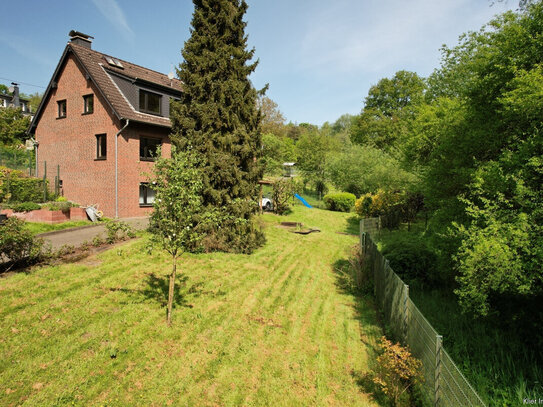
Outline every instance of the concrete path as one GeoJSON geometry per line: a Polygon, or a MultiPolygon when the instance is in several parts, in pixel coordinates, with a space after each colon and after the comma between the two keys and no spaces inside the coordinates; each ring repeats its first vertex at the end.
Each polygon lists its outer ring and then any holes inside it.
{"type": "MultiPolygon", "coordinates": [[[[98,225],[93,225],[56,231],[39,234],[36,236],[43,238],[46,244],[50,243],[53,250],[57,250],[63,246],[67,245],[76,247],[80,246],[85,242],[91,243],[95,237],[101,235],[101,239],[107,237],[107,232],[104,224],[96,224],[98,225]]],[[[146,229],[149,223],[149,217],[141,217],[139,218],[129,218],[119,219],[128,223],[133,229],[138,230],[146,229]]]]}

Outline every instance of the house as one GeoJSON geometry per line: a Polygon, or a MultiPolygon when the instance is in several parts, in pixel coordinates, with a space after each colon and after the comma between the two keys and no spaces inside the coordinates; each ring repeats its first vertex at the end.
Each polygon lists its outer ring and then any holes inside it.
{"type": "Polygon", "coordinates": [[[64,196],[84,206],[98,204],[100,210],[108,217],[134,217],[147,215],[152,208],[154,194],[146,180],[146,174],[151,172],[156,151],[160,145],[163,156],[170,156],[170,101],[181,98],[181,82],[171,75],[166,75],[93,50],[91,36],[71,30],[69,41],[62,55],[31,124],[29,132],[36,142],[36,164],[38,176],[46,175],[52,185],[58,173],[58,183],[64,196]]]}
{"type": "Polygon", "coordinates": [[[11,94],[0,93],[0,108],[5,108],[10,107],[21,108],[23,114],[30,116],[32,115],[30,108],[29,100],[21,98],[19,95],[19,88],[17,83],[12,82],[11,86],[9,90],[11,94]]]}

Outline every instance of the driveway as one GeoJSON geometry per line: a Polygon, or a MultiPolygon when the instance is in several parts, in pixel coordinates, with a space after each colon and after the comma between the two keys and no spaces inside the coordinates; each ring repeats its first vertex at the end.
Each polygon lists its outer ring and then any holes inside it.
{"type": "MultiPolygon", "coordinates": [[[[46,244],[50,243],[53,250],[57,250],[63,246],[67,245],[76,247],[80,246],[85,242],[90,243],[97,236],[101,235],[104,239],[107,235],[106,227],[102,222],[100,224],[62,230],[44,233],[37,235],[39,237],[43,238],[46,244]]],[[[138,218],[124,218],[119,220],[126,222],[135,230],[142,230],[147,228],[149,223],[149,217],[140,217],[138,218]]]]}

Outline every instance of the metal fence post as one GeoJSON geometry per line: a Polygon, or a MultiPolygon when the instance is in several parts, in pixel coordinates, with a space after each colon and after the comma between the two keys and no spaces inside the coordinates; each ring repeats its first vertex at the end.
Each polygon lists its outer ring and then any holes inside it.
{"type": "Polygon", "coordinates": [[[408,337],[407,339],[408,331],[408,324],[409,312],[408,307],[409,289],[409,285],[405,284],[404,283],[403,313],[403,326],[402,328],[405,344],[408,344],[408,337]]]}
{"type": "Polygon", "coordinates": [[[46,202],[47,200],[47,184],[46,180],[47,172],[47,164],[45,160],[44,162],[44,166],[43,185],[43,202],[46,202]]]}
{"type": "Polygon", "coordinates": [[[60,194],[60,165],[57,165],[57,174],[56,178],[55,193],[57,196],[57,198],[60,194]]]}
{"type": "Polygon", "coordinates": [[[441,362],[442,340],[442,335],[436,335],[436,346],[435,365],[434,388],[434,406],[440,406],[441,391],[440,387],[441,373],[441,362]]]}

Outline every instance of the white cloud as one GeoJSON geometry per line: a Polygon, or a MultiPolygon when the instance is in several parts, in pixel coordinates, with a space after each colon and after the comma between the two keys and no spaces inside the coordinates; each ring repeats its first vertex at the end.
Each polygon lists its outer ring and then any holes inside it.
{"type": "MultiPolygon", "coordinates": [[[[309,18],[308,28],[305,33],[300,50],[300,69],[307,69],[317,75],[334,73],[345,74],[360,72],[373,73],[385,71],[401,64],[410,65],[414,68],[431,66],[436,67],[439,55],[439,48],[445,42],[453,46],[459,34],[466,30],[461,27],[469,27],[481,25],[488,20],[488,10],[481,11],[480,3],[476,10],[472,6],[472,0],[411,0],[351,1],[339,1],[325,3],[309,18]]],[[[496,8],[492,13],[497,13],[504,10],[496,8]]],[[[420,72],[425,75],[430,72],[420,72]]]]}
{"type": "Polygon", "coordinates": [[[93,0],[94,4],[102,15],[127,39],[133,38],[134,34],[126,19],[125,15],[123,11],[118,4],[116,0],[93,0]]]}

